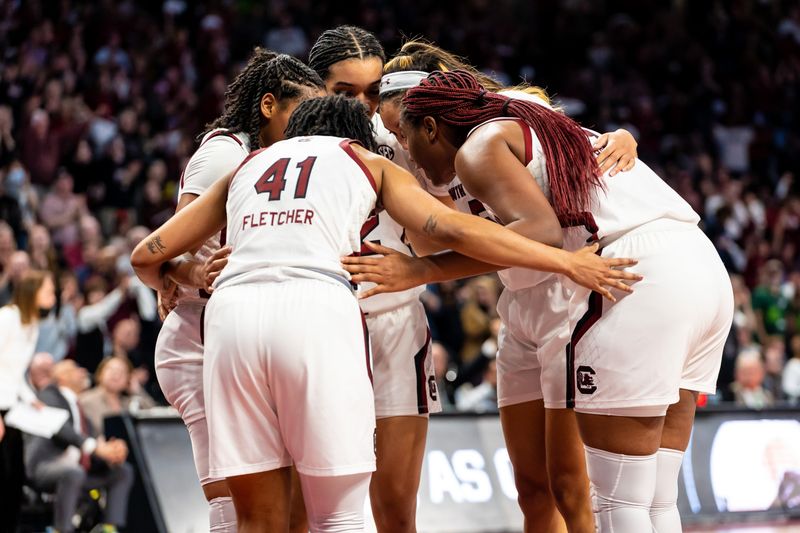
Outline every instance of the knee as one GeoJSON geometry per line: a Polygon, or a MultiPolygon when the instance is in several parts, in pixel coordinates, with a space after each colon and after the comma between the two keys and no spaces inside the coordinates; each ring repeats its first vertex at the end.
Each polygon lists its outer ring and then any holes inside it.
{"type": "Polygon", "coordinates": [[[532,504],[542,504],[546,503],[551,504],[553,499],[553,495],[550,488],[547,477],[539,475],[529,475],[524,472],[517,472],[515,475],[515,483],[518,494],[518,502],[523,508],[532,504]]]}
{"type": "Polygon", "coordinates": [[[383,525],[382,531],[401,532],[412,531],[415,523],[416,491],[405,486],[401,483],[392,480],[392,482],[383,484],[375,490],[371,491],[370,496],[376,521],[383,525]]]}
{"type": "Polygon", "coordinates": [[[560,507],[571,507],[588,502],[589,486],[588,478],[583,473],[563,470],[562,471],[551,473],[549,480],[549,486],[555,500],[560,507]]]}
{"type": "Polygon", "coordinates": [[[66,485],[73,486],[80,486],[84,484],[87,478],[86,472],[82,468],[75,466],[77,467],[70,467],[64,471],[61,478],[61,482],[66,485]]]}

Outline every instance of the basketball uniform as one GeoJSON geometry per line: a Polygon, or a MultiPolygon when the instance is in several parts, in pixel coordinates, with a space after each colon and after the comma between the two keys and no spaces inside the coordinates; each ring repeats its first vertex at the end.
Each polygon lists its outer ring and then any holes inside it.
{"type": "MultiPolygon", "coordinates": [[[[560,275],[521,268],[508,268],[497,273],[505,287],[496,306],[502,323],[498,338],[497,371],[498,407],[504,407],[544,398],[547,404],[548,397],[544,395],[542,384],[543,365],[552,364],[553,358],[563,358],[564,349],[569,339],[569,304],[573,288],[563,285],[560,275]]],[[[519,122],[525,134],[526,166],[544,193],[549,196],[549,189],[544,158],[540,144],[527,125],[516,119],[500,119],[519,122]]],[[[467,192],[457,176],[450,184],[449,193],[459,211],[497,222],[497,218],[490,209],[467,192]]]]}
{"type": "MultiPolygon", "coordinates": [[[[401,292],[380,294],[360,301],[370,334],[374,371],[374,388],[376,416],[380,418],[396,416],[425,415],[441,411],[441,405],[438,395],[431,351],[431,339],[424,308],[419,298],[425,287],[418,287],[401,292]]],[[[393,135],[382,123],[377,113],[373,118],[373,124],[378,153],[414,174],[423,187],[432,194],[446,195],[446,191],[434,189],[393,135]]],[[[405,241],[403,228],[384,210],[370,216],[362,230],[362,239],[374,242],[411,256],[412,251],[405,241]]],[[[375,286],[371,283],[361,283],[358,290],[363,292],[375,286]]],[[[363,245],[360,255],[371,255],[375,253],[363,245]]]]}
{"type": "Polygon", "coordinates": [[[632,294],[614,291],[617,302],[611,302],[584,288],[575,286],[570,305],[572,331],[564,373],[549,378],[566,383],[565,405],[581,412],[638,416],[663,416],[669,405],[678,401],[680,388],[714,394],[724,344],[730,329],[733,313],[733,296],[729,277],[713,245],[697,225],[699,217],[686,202],[645,164],[637,160],[633,169],[610,178],[606,175],[602,178],[603,190],[598,190],[588,215],[591,232],[578,230],[570,236],[575,247],[587,238],[600,241],[602,257],[631,257],[639,263],[628,270],[642,274],[644,279],[634,285],[632,294]]]}
{"type": "MultiPolygon", "coordinates": [[[[203,346],[201,338],[202,319],[208,294],[193,288],[179,287],[177,307],[166,317],[159,333],[155,350],[156,374],[163,393],[170,404],[178,410],[190,434],[196,468],[202,485],[215,481],[208,474],[208,438],[203,391],[203,346]]],[[[190,159],[179,181],[178,198],[184,193],[200,195],[216,181],[236,169],[249,153],[249,139],[245,133],[232,133],[221,128],[206,134],[197,150],[190,159]]],[[[198,261],[204,261],[220,247],[219,235],[205,242],[193,257],[198,261]]]]}
{"type": "Polygon", "coordinates": [[[206,308],[204,386],[210,441],[210,474],[225,477],[266,471],[294,464],[300,474],[310,476],[342,476],[375,470],[374,438],[375,420],[368,339],[359,306],[340,258],[361,249],[361,227],[375,206],[377,195],[372,175],[355,155],[349,141],[332,137],[301,137],[282,141],[248,156],[232,179],[227,200],[227,240],[233,248],[228,264],[215,282],[215,290],[206,308]]]}

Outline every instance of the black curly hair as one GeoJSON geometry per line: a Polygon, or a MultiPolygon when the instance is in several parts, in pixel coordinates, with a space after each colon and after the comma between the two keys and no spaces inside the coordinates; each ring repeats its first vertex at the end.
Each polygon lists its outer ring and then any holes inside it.
{"type": "Polygon", "coordinates": [[[375,35],[359,27],[344,25],[323,32],[317,40],[309,52],[308,64],[324,81],[329,75],[329,69],[333,64],[352,58],[364,59],[370,57],[379,57],[383,63],[385,59],[385,52],[375,35]]]}
{"type": "Polygon", "coordinates": [[[366,106],[357,100],[340,95],[334,95],[307,100],[301,103],[291,115],[285,132],[287,138],[302,136],[322,135],[346,138],[356,140],[366,148],[374,152],[376,148],[373,131],[366,106]]]}
{"type": "Polygon", "coordinates": [[[277,100],[290,99],[300,96],[304,88],[324,89],[324,84],[315,72],[296,58],[257,47],[251,56],[247,64],[226,90],[223,114],[206,126],[206,132],[218,128],[224,128],[236,132],[244,132],[249,136],[252,149],[260,147],[259,134],[263,119],[260,107],[262,96],[267,93],[272,93],[277,100]]]}

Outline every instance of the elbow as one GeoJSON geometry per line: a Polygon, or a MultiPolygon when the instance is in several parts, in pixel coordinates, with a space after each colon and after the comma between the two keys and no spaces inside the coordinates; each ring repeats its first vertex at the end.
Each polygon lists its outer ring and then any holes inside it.
{"type": "Polygon", "coordinates": [[[444,249],[460,249],[464,243],[476,237],[456,220],[452,220],[450,214],[439,217],[433,223],[433,232],[429,226],[431,219],[424,229],[424,235],[434,241],[444,249]]]}
{"type": "Polygon", "coordinates": [[[543,238],[538,239],[541,243],[552,247],[559,248],[563,248],[563,232],[559,225],[554,227],[548,227],[546,231],[543,234],[543,238]]]}
{"type": "Polygon", "coordinates": [[[149,257],[142,243],[139,243],[131,254],[130,260],[133,268],[137,273],[141,270],[153,266],[152,255],[151,253],[149,257]]]}

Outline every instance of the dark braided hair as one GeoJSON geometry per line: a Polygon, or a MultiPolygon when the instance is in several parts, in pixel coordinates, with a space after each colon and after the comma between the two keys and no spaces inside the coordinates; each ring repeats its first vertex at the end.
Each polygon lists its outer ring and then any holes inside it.
{"type": "Polygon", "coordinates": [[[316,73],[297,59],[284,54],[279,55],[269,50],[259,47],[254,51],[247,64],[226,90],[223,114],[206,126],[206,131],[218,128],[224,128],[236,132],[243,132],[248,135],[253,149],[260,145],[259,134],[263,119],[260,107],[262,96],[267,93],[272,93],[278,101],[296,98],[301,95],[304,87],[323,89],[325,85],[316,73]]]}
{"type": "Polygon", "coordinates": [[[369,150],[374,152],[376,148],[373,131],[366,106],[357,100],[340,95],[334,95],[307,100],[300,104],[292,114],[285,131],[287,138],[302,136],[320,135],[347,138],[356,140],[369,150]]]}
{"type": "Polygon", "coordinates": [[[586,134],[578,124],[566,116],[534,103],[489,92],[468,72],[457,70],[450,72],[434,72],[421,82],[419,86],[409,89],[403,100],[403,118],[413,124],[418,125],[426,115],[453,127],[457,138],[455,142],[458,147],[462,145],[471,129],[488,120],[499,117],[513,117],[520,118],[535,131],[543,149],[550,184],[551,202],[557,215],[566,223],[579,213],[587,210],[596,187],[601,186],[599,170],[586,134]]]}
{"type": "Polygon", "coordinates": [[[378,39],[371,33],[359,27],[344,25],[323,32],[312,47],[309,53],[308,64],[324,81],[329,76],[329,68],[334,64],[352,58],[364,59],[370,57],[379,57],[383,63],[385,59],[385,53],[378,39]]]}

